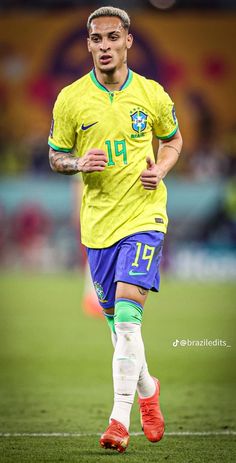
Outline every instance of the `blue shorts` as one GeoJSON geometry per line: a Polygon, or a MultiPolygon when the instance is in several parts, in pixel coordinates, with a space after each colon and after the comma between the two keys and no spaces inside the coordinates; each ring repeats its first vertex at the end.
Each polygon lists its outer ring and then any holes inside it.
{"type": "Polygon", "coordinates": [[[164,239],[164,233],[155,231],[137,233],[124,238],[108,248],[99,249],[87,248],[88,259],[93,282],[98,298],[100,305],[105,309],[114,307],[115,301],[116,283],[119,281],[139,286],[154,291],[159,291],[160,277],[159,269],[164,239]]]}

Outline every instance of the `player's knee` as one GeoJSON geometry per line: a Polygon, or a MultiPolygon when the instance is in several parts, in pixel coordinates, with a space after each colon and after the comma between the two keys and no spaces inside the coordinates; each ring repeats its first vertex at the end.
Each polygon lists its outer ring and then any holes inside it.
{"type": "Polygon", "coordinates": [[[129,323],[136,324],[140,325],[142,322],[143,306],[135,301],[130,299],[120,298],[116,300],[115,305],[115,309],[114,322],[115,324],[120,323],[129,323]]]}

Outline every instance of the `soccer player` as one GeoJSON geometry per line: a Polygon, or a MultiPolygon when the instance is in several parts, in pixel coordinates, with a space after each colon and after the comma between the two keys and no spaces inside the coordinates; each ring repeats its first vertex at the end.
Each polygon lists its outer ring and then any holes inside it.
{"type": "Polygon", "coordinates": [[[114,403],[107,428],[100,440],[101,446],[123,452],[128,446],[131,409],[137,389],[143,431],[149,441],[156,442],[162,438],[164,431],[164,422],[159,403],[160,381],[149,375],[141,332],[143,310],[149,290],[159,291],[159,269],[164,237],[167,226],[166,203],[166,188],[162,180],[177,161],[182,147],[182,142],[172,100],[159,84],[132,71],[127,65],[127,53],[134,39],[129,31],[130,19],[125,11],[112,7],[100,7],[88,17],[88,50],[92,55],[94,66],[93,70],[61,91],[54,106],[53,119],[49,139],[49,156],[51,168],[55,171],[64,174],[75,174],[82,172],[84,187],[81,211],[81,238],[86,247],[93,281],[99,301],[111,330],[114,348],[113,365],[114,403]],[[153,133],[159,140],[159,149],[155,161],[152,145],[153,133]]]}

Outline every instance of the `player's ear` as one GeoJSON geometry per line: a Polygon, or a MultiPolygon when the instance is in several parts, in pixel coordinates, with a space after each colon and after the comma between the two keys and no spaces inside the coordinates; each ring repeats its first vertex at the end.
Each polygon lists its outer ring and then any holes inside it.
{"type": "Polygon", "coordinates": [[[90,42],[90,38],[87,38],[87,47],[89,52],[91,52],[90,42]]]}
{"type": "Polygon", "coordinates": [[[129,33],[127,36],[126,42],[127,48],[128,49],[130,49],[133,43],[133,38],[132,34],[129,33]]]}

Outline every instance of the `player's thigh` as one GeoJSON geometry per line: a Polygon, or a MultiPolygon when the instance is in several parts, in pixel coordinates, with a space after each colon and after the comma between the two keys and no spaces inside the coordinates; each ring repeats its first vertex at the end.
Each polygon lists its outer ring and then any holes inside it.
{"type": "Polygon", "coordinates": [[[142,287],[127,283],[119,281],[117,282],[116,293],[116,299],[122,298],[129,299],[133,300],[133,301],[137,302],[143,306],[144,306],[145,303],[148,295],[149,290],[142,287]]]}

